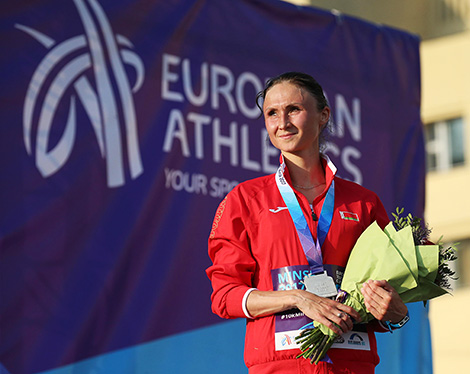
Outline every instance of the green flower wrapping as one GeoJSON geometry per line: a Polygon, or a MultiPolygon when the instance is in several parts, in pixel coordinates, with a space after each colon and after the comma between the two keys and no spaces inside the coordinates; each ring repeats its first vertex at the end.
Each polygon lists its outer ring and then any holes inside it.
{"type": "MultiPolygon", "coordinates": [[[[421,301],[426,302],[430,299],[440,296],[448,292],[444,287],[449,285],[448,280],[455,274],[449,270],[447,262],[456,259],[454,247],[443,250],[441,245],[433,245],[426,239],[431,231],[421,226],[421,220],[408,215],[406,219],[399,218],[403,210],[397,210],[397,214],[393,214],[398,231],[391,221],[383,231],[375,221],[360,236],[350,254],[341,285],[341,290],[348,294],[339,293],[340,297],[339,301],[354,308],[360,315],[363,323],[369,322],[375,318],[367,310],[364,304],[364,298],[361,292],[362,284],[370,279],[379,280],[386,280],[397,292],[405,303],[421,301]],[[439,274],[445,274],[441,279],[437,279],[439,274]]],[[[301,344],[301,353],[298,358],[303,357],[316,364],[325,357],[326,353],[333,343],[337,336],[332,330],[314,320],[314,328],[304,330],[295,340],[301,344]]]]}

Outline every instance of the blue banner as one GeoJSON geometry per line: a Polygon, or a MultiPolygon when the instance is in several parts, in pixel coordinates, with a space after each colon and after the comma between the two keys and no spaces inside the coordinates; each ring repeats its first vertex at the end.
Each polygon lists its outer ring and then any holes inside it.
{"type": "MultiPolygon", "coordinates": [[[[207,255],[207,240],[218,203],[238,182],[277,170],[279,153],[267,142],[263,121],[253,99],[267,78],[292,70],[310,73],[323,85],[332,108],[333,124],[327,152],[343,177],[362,184],[378,193],[389,212],[400,206],[421,217],[424,205],[424,149],[420,114],[419,39],[404,32],[315,9],[300,7],[276,0],[205,1],[201,0],[60,0],[38,1],[19,0],[0,8],[0,70],[1,157],[0,238],[0,373],[37,373],[100,357],[95,372],[107,372],[103,362],[118,356],[135,372],[145,372],[142,356],[135,354],[137,347],[159,350],[172,347],[159,362],[180,362],[182,341],[186,350],[208,358],[191,369],[206,373],[216,361],[210,337],[221,344],[223,333],[215,332],[221,320],[210,312],[210,284],[204,271],[211,263],[207,255]],[[181,338],[201,331],[200,338],[181,338]]],[[[421,334],[414,337],[414,329],[393,336],[401,346],[421,347],[421,339],[429,340],[425,309],[420,306],[415,313],[421,334]]],[[[415,355],[430,361],[429,344],[415,355]]],[[[233,351],[218,352],[220,359],[230,362],[233,351]]],[[[233,324],[221,323],[221,331],[231,331],[233,324]]],[[[87,369],[77,364],[73,372],[88,373],[87,369]]],[[[231,339],[227,344],[243,344],[243,340],[231,339]]]]}

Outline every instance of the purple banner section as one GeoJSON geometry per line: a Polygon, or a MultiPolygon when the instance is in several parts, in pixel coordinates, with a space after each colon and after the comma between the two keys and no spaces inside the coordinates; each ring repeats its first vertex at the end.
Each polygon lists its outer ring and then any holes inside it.
{"type": "Polygon", "coordinates": [[[206,245],[217,204],[238,182],[277,170],[279,153],[267,143],[263,121],[253,99],[267,78],[294,69],[314,75],[323,85],[332,108],[333,122],[327,152],[339,170],[339,175],[362,184],[378,193],[389,212],[401,205],[420,217],[424,203],[424,150],[420,114],[419,39],[406,33],[326,12],[272,0],[205,1],[201,0],[60,0],[38,1],[18,0],[0,8],[0,82],[1,148],[0,171],[0,363],[13,374],[33,373],[219,322],[210,309],[210,285],[204,271],[210,265],[206,245]]]}

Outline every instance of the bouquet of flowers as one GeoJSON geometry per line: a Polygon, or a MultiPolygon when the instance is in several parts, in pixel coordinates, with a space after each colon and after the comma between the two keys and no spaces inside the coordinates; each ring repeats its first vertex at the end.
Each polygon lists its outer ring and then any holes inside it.
{"type": "MultiPolygon", "coordinates": [[[[456,249],[452,246],[446,248],[440,243],[435,245],[429,241],[430,229],[418,218],[412,216],[400,217],[404,210],[397,208],[396,213],[392,213],[395,219],[383,231],[375,221],[362,233],[351,252],[336,300],[354,308],[360,314],[363,324],[375,319],[366,309],[361,291],[362,284],[370,279],[385,279],[397,291],[404,303],[421,301],[425,303],[430,299],[443,295],[450,290],[450,281],[455,274],[449,267],[449,262],[456,260],[456,249]]],[[[316,364],[325,357],[326,353],[337,337],[335,333],[320,323],[314,321],[314,328],[304,329],[296,339],[301,346],[302,353],[297,358],[303,357],[316,364]]]]}

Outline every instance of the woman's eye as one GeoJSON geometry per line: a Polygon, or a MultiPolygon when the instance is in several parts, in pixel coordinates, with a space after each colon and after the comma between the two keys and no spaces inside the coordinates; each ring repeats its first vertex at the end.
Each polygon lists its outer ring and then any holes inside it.
{"type": "Polygon", "coordinates": [[[269,116],[273,116],[277,113],[274,111],[270,111],[266,114],[269,116]]]}
{"type": "Polygon", "coordinates": [[[299,111],[300,109],[298,107],[294,107],[290,109],[290,113],[294,113],[299,111]]]}

